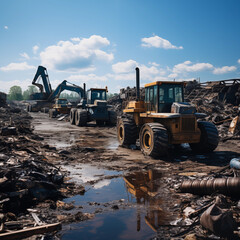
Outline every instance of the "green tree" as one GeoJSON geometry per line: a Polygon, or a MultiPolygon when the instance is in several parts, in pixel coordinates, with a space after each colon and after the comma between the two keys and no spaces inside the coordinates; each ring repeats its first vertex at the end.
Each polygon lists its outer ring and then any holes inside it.
{"type": "Polygon", "coordinates": [[[31,85],[27,87],[29,88],[23,92],[23,99],[25,100],[29,100],[30,99],[30,95],[34,93],[38,92],[38,90],[35,86],[31,85]]]}
{"type": "Polygon", "coordinates": [[[13,86],[12,86],[9,91],[8,98],[10,100],[17,100],[19,101],[23,99],[22,90],[20,86],[15,86],[17,85],[13,86]]]}

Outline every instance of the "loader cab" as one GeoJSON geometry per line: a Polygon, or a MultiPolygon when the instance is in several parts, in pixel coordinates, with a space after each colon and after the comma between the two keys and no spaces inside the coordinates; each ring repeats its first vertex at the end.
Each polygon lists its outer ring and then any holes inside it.
{"type": "Polygon", "coordinates": [[[95,99],[96,100],[100,100],[105,101],[107,100],[107,89],[103,88],[105,89],[96,88],[92,88],[87,91],[87,103],[90,104],[94,104],[95,99]]]}
{"type": "Polygon", "coordinates": [[[184,83],[182,82],[158,82],[160,81],[148,84],[145,85],[145,102],[146,108],[148,112],[163,113],[170,113],[173,102],[184,102],[184,96],[183,91],[184,83]]]}

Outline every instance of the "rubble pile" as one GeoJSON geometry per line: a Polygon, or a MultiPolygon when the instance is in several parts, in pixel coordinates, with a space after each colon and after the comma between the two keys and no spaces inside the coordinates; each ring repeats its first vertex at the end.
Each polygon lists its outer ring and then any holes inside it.
{"type": "MultiPolygon", "coordinates": [[[[225,104],[217,100],[212,99],[210,100],[203,99],[195,102],[197,110],[197,112],[204,113],[208,116],[205,119],[206,121],[213,122],[216,126],[218,130],[220,138],[223,139],[229,137],[233,137],[233,134],[229,134],[229,129],[231,122],[235,117],[239,116],[239,107],[231,104],[225,104]]],[[[239,134],[239,131],[234,132],[234,136],[239,134]]]]}
{"type": "Polygon", "coordinates": [[[185,100],[189,101],[194,103],[194,102],[199,100],[201,99],[214,100],[212,99],[217,100],[225,104],[231,104],[236,106],[239,105],[240,101],[240,79],[228,79],[230,80],[225,80],[210,82],[200,83],[195,80],[194,81],[186,82],[185,91],[185,100]]]}
{"type": "MultiPolygon", "coordinates": [[[[0,107],[0,197],[0,234],[6,230],[15,229],[19,229],[19,222],[29,222],[29,208],[37,208],[33,211],[40,213],[45,210],[45,223],[51,223],[58,220],[56,214],[49,213],[49,208],[56,208],[56,204],[58,200],[75,194],[75,188],[73,183],[66,182],[63,174],[59,167],[54,166],[51,162],[56,161],[62,161],[67,159],[66,155],[62,151],[58,152],[55,147],[51,147],[43,143],[43,138],[33,133],[33,129],[31,126],[31,118],[27,112],[13,106],[0,107]],[[39,204],[46,204],[41,206],[39,209],[39,204]]],[[[84,187],[79,186],[77,193],[84,192],[84,187]]],[[[32,225],[34,222],[35,218],[30,217],[32,225]]],[[[21,224],[21,228],[29,224],[21,224]]]]}

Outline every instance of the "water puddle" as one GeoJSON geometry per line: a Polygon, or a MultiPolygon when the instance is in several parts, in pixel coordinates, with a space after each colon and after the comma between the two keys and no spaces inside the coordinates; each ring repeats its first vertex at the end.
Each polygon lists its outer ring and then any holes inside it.
{"type": "MultiPolygon", "coordinates": [[[[156,170],[150,170],[148,171],[132,173],[124,177],[117,177],[115,171],[109,171],[108,174],[114,174],[115,178],[101,180],[88,189],[84,195],[78,195],[71,198],[65,199],[65,202],[73,202],[77,205],[82,207],[83,212],[95,213],[95,218],[84,222],[67,225],[62,232],[62,239],[137,239],[148,239],[154,237],[160,226],[168,225],[174,218],[168,214],[168,206],[171,202],[161,184],[162,173],[156,170]],[[118,210],[113,210],[113,206],[118,205],[118,210]],[[101,209],[100,214],[98,209],[101,209]]],[[[107,170],[90,168],[93,166],[87,166],[80,169],[80,177],[81,181],[87,183],[99,177],[107,170]]]]}
{"type": "Polygon", "coordinates": [[[109,179],[104,179],[104,176],[113,176],[120,175],[123,173],[116,171],[112,171],[96,167],[89,164],[77,164],[79,165],[71,166],[62,166],[62,169],[67,171],[70,172],[71,181],[72,181],[78,184],[87,184],[92,185],[93,188],[98,189],[96,188],[101,188],[101,186],[107,185],[109,184],[111,180],[109,179]]]}

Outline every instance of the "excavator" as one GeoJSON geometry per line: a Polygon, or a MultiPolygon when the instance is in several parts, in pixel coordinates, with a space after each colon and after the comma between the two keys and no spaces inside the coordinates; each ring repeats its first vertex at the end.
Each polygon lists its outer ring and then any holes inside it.
{"type": "Polygon", "coordinates": [[[55,100],[58,99],[62,91],[67,90],[75,92],[79,94],[81,100],[85,95],[85,90],[81,87],[70,83],[65,80],[57,86],[55,90],[52,90],[48,75],[47,70],[44,66],[39,66],[32,82],[32,84],[38,87],[40,91],[31,95],[30,99],[34,101],[27,106],[27,111],[32,112],[37,112],[47,108],[47,109],[51,109],[55,100]],[[40,80],[42,80],[42,83],[40,83],[40,80]]]}

